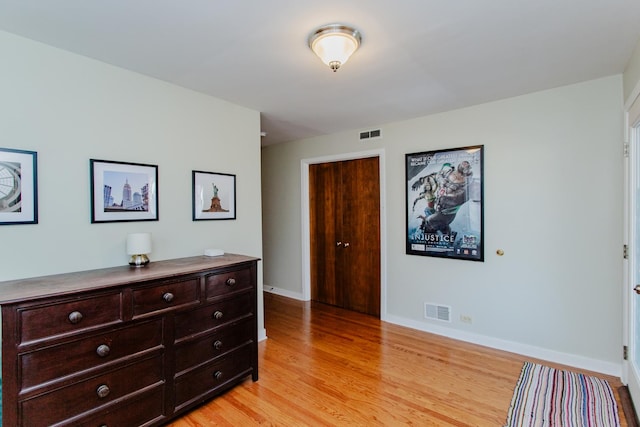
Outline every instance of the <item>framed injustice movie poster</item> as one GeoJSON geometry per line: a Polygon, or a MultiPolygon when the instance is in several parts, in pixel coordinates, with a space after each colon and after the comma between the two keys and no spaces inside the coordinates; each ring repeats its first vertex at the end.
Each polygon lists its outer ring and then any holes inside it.
{"type": "Polygon", "coordinates": [[[484,261],[483,234],[483,165],[484,145],[463,147],[406,154],[406,254],[478,261],[484,261]]]}

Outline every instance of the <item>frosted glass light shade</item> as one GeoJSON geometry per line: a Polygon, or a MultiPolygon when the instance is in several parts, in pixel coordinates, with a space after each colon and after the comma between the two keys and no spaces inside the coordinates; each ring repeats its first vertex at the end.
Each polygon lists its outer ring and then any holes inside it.
{"type": "Polygon", "coordinates": [[[331,24],[320,28],[310,35],[309,40],[309,46],[319,58],[335,72],[345,63],[346,63],[352,54],[357,50],[361,43],[361,36],[357,29],[338,24],[331,24]]]}
{"type": "Polygon", "coordinates": [[[151,233],[134,233],[127,236],[126,249],[128,255],[135,255],[148,254],[152,252],[151,233]]]}

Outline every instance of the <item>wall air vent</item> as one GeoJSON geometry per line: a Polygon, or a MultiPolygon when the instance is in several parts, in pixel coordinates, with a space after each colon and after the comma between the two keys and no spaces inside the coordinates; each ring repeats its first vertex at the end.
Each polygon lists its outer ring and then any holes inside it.
{"type": "Polygon", "coordinates": [[[441,305],[439,304],[425,303],[425,318],[430,319],[448,322],[451,322],[451,306],[441,305]]]}
{"type": "Polygon", "coordinates": [[[379,129],[375,129],[377,130],[372,130],[360,132],[359,137],[360,141],[366,140],[377,139],[381,138],[381,130],[379,129]]]}

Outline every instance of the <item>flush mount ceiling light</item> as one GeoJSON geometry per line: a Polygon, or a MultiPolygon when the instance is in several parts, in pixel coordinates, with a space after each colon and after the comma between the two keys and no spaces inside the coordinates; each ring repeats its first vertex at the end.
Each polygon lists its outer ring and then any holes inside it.
{"type": "Polygon", "coordinates": [[[327,65],[335,72],[341,67],[358,48],[361,43],[361,36],[359,31],[351,27],[340,24],[329,24],[319,28],[310,35],[308,41],[309,46],[314,53],[327,65]]]}

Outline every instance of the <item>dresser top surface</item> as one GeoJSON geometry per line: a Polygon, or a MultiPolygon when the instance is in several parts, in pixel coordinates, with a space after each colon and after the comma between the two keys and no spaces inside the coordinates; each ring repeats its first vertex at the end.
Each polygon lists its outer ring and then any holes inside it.
{"type": "Polygon", "coordinates": [[[0,282],[0,304],[5,304],[44,297],[62,295],[78,292],[94,290],[143,282],[153,280],[169,278],[185,274],[197,273],[209,270],[233,266],[238,264],[255,262],[260,258],[235,254],[225,254],[217,257],[198,256],[151,262],[146,267],[134,268],[129,265],[99,269],[66,273],[0,282]]]}

